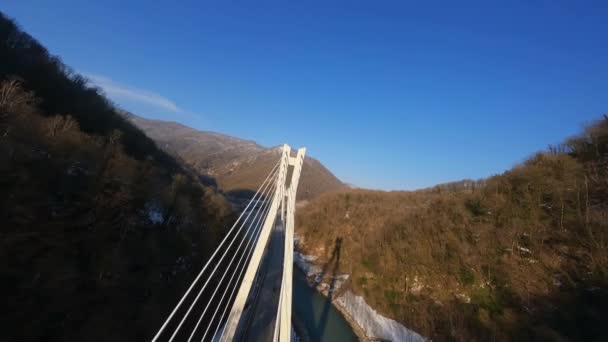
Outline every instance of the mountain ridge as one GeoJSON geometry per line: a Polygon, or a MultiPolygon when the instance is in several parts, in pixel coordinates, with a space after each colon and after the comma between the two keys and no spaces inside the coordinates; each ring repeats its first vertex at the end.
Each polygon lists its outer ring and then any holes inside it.
{"type": "MultiPolygon", "coordinates": [[[[174,121],[167,121],[145,118],[133,113],[124,111],[123,115],[131,122],[157,143],[159,147],[179,158],[187,165],[203,176],[211,178],[222,191],[232,193],[255,191],[264,178],[270,171],[278,160],[280,146],[265,147],[252,140],[243,139],[225,134],[216,132],[196,129],[174,121]]],[[[298,193],[298,200],[311,200],[322,194],[347,189],[347,185],[341,181],[317,159],[307,156],[304,163],[298,193]]]]}

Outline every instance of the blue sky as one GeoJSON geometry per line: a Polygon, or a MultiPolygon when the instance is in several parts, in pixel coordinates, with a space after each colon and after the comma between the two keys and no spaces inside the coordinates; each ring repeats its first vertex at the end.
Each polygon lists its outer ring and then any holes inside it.
{"type": "Polygon", "coordinates": [[[533,153],[580,131],[584,124],[608,112],[608,2],[604,1],[411,1],[386,2],[374,1],[214,1],[31,1],[5,1],[0,8],[65,62],[106,89],[106,94],[123,107],[146,117],[178,121],[199,129],[216,131],[256,141],[268,147],[286,142],[295,147],[303,146],[344,181],[363,187],[386,189],[413,189],[465,178],[481,178],[504,171],[533,153]]]}

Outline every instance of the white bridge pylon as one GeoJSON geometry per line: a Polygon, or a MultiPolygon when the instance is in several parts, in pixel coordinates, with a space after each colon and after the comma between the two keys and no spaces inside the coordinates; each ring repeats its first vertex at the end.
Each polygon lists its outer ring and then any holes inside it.
{"type": "Polygon", "coordinates": [[[271,203],[270,210],[266,218],[259,238],[236,297],[222,335],[221,341],[233,341],[243,314],[244,308],[261,262],[271,231],[275,225],[276,219],[280,219],[285,229],[285,243],[283,263],[283,275],[274,335],[274,341],[287,342],[291,341],[291,320],[293,265],[293,233],[294,227],[296,194],[306,149],[301,147],[297,153],[296,157],[291,157],[291,148],[284,144],[279,167],[279,174],[276,181],[276,189],[271,203]],[[290,179],[287,179],[289,166],[293,166],[290,179]]]}
{"type": "Polygon", "coordinates": [[[279,159],[205,264],[151,341],[223,341],[248,340],[248,331],[255,313],[256,303],[264,307],[264,314],[254,316],[269,318],[261,325],[263,334],[256,339],[266,340],[272,336],[274,341],[291,342],[292,285],[293,273],[293,246],[296,194],[306,149],[300,147],[295,157],[291,157],[291,148],[285,144],[281,150],[279,159]],[[272,282],[272,286],[263,286],[264,279],[272,282]],[[281,281],[279,297],[274,292],[281,281]],[[270,297],[261,297],[260,293],[273,293],[270,297]]]}

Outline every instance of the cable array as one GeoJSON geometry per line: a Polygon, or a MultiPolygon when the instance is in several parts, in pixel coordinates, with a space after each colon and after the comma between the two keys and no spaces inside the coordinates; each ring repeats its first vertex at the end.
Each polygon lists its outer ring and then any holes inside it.
{"type": "Polygon", "coordinates": [[[190,332],[188,341],[193,340],[211,305],[215,305],[215,309],[210,319],[204,323],[208,324],[200,341],[209,336],[212,340],[223,323],[224,317],[234,298],[235,290],[242,278],[246,266],[258,239],[262,227],[270,209],[272,199],[277,189],[277,178],[279,174],[279,161],[274,166],[255,193],[230,229],[173,310],[151,341],[155,342],[172,331],[168,341],[173,341],[183,327],[187,327],[190,332]],[[215,289],[210,296],[202,296],[208,286],[213,280],[214,285],[208,290],[215,289]],[[189,318],[192,311],[201,312],[195,325],[194,318],[189,318]],[[224,267],[221,276],[215,274],[220,266],[224,267]],[[221,298],[217,299],[216,296],[221,288],[224,288],[221,298]],[[184,314],[185,306],[181,307],[190,300],[190,304],[184,314]],[[195,293],[195,288],[199,290],[193,300],[189,298],[195,293]],[[222,314],[216,318],[219,308],[223,308],[222,314]],[[223,261],[228,254],[232,255],[229,261],[223,261]],[[213,326],[215,327],[213,334],[207,336],[213,326]],[[204,284],[199,284],[205,274],[204,284]],[[211,265],[213,265],[211,272],[207,272],[211,265]],[[224,281],[230,273],[229,281],[224,281]],[[225,297],[231,288],[230,296],[225,297]],[[204,298],[203,303],[199,303],[201,298],[204,298]],[[179,323],[175,323],[180,316],[179,323]],[[234,248],[236,242],[238,246],[234,248]]]}

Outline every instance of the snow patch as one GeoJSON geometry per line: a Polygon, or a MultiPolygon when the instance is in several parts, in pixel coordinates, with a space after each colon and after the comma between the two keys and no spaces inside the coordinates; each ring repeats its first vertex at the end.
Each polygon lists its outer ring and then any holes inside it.
{"type": "Polygon", "coordinates": [[[312,263],[318,257],[305,255],[298,252],[294,251],[294,261],[299,268],[305,273],[307,277],[315,276],[321,273],[321,268],[320,268],[312,263]]]}
{"type": "Polygon", "coordinates": [[[148,203],[146,206],[146,212],[148,220],[154,225],[163,223],[164,219],[163,211],[161,206],[155,203],[148,203]]]}
{"type": "Polygon", "coordinates": [[[531,250],[527,248],[517,245],[518,246],[516,246],[518,250],[524,254],[532,254],[531,250]]]}
{"type": "Polygon", "coordinates": [[[457,298],[461,301],[465,303],[470,303],[471,301],[471,299],[467,294],[463,293],[456,293],[455,296],[457,298]]]}

